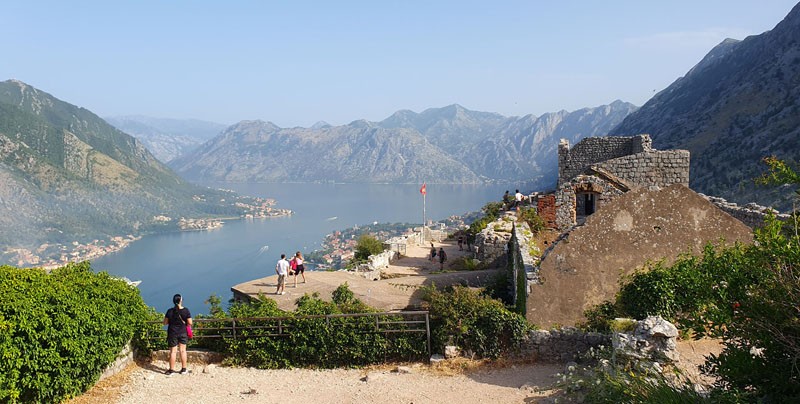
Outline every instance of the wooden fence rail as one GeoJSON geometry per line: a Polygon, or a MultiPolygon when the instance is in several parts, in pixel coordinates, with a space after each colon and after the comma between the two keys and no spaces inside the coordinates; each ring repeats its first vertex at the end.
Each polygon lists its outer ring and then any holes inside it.
{"type": "MultiPolygon", "coordinates": [[[[431,353],[431,339],[429,311],[399,311],[397,312],[362,313],[318,315],[240,318],[203,318],[193,319],[193,325],[194,339],[219,338],[227,338],[236,339],[267,337],[276,338],[287,337],[291,335],[294,328],[293,324],[300,321],[325,319],[326,325],[330,326],[331,320],[336,321],[337,326],[361,328],[358,333],[380,333],[384,334],[407,333],[424,333],[426,337],[428,357],[431,353]],[[361,322],[348,322],[349,319],[369,318],[373,317],[375,321],[366,326],[361,322]],[[250,331],[245,333],[241,331],[250,331]]],[[[163,339],[166,335],[166,329],[148,329],[147,338],[151,340],[163,339]]],[[[162,323],[159,321],[150,321],[155,325],[162,323]]]]}

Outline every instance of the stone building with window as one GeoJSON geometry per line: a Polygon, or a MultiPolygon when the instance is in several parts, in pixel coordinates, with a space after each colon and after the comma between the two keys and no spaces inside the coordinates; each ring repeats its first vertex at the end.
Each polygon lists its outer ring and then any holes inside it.
{"type": "Polygon", "coordinates": [[[609,203],[613,198],[635,189],[654,189],[661,188],[674,184],[681,184],[688,187],[690,155],[688,150],[657,150],[652,148],[652,142],[649,135],[644,134],[630,137],[614,136],[585,138],[571,148],[567,140],[561,140],[558,147],[558,181],[555,193],[539,197],[537,201],[537,209],[550,226],[565,231],[578,224],[582,224],[586,218],[602,206],[609,203]]]}

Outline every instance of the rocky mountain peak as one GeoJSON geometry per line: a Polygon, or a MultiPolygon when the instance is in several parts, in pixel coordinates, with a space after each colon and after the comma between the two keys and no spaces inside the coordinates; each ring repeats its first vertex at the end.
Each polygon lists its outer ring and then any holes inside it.
{"type": "Polygon", "coordinates": [[[791,207],[786,195],[781,196],[779,190],[753,186],[753,180],[763,172],[762,158],[772,155],[788,161],[800,161],[800,116],[796,112],[800,105],[800,88],[796,84],[800,79],[800,65],[796,61],[800,52],[800,3],[786,17],[771,30],[758,35],[749,36],[741,41],[727,39],[715,47],[685,75],[654,96],[641,108],[627,117],[612,133],[622,135],[650,133],[657,149],[688,149],[692,155],[690,186],[698,192],[722,197],[737,203],[755,202],[783,209],[791,207]]]}
{"type": "Polygon", "coordinates": [[[331,125],[325,121],[321,120],[319,121],[317,121],[313,126],[312,124],[311,129],[321,129],[333,126],[331,125]]]}

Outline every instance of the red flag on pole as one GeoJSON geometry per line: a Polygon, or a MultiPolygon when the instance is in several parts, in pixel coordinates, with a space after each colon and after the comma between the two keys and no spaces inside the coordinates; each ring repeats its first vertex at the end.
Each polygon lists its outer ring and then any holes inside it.
{"type": "Polygon", "coordinates": [[[423,183],[422,187],[420,188],[420,192],[422,195],[426,195],[427,191],[426,190],[426,183],[423,183]]]}

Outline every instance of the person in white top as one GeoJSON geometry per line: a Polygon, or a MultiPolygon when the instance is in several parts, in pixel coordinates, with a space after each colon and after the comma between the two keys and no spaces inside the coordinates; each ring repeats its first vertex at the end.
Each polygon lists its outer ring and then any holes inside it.
{"type": "Polygon", "coordinates": [[[276,295],[279,294],[283,295],[285,292],[285,283],[288,272],[290,266],[289,262],[285,258],[285,254],[281,254],[281,258],[276,265],[276,272],[278,276],[278,281],[277,286],[276,295]]]}
{"type": "Polygon", "coordinates": [[[523,195],[517,188],[515,195],[515,203],[517,212],[521,211],[520,210],[520,207],[522,203],[523,199],[523,195]]]}

